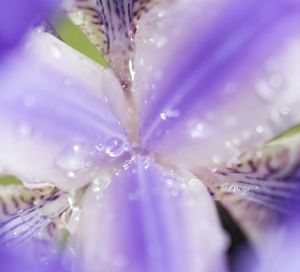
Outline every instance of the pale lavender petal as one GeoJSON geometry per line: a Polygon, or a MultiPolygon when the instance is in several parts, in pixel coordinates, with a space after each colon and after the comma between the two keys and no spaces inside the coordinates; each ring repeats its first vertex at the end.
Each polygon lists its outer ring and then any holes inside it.
{"type": "Polygon", "coordinates": [[[90,271],[133,271],[137,272],[156,271],[186,271],[193,272],[226,271],[225,253],[227,242],[219,222],[214,205],[208,192],[198,179],[187,173],[177,173],[163,169],[147,158],[138,156],[128,163],[125,168],[112,178],[109,184],[109,177],[101,177],[89,190],[83,199],[81,220],[77,237],[73,240],[75,248],[82,254],[84,263],[90,271]]]}
{"type": "Polygon", "coordinates": [[[286,129],[300,122],[300,112],[298,108],[300,100],[298,69],[300,65],[300,52],[299,48],[300,34],[298,27],[300,16],[300,1],[233,1],[204,1],[178,0],[168,8],[151,12],[146,16],[137,37],[137,55],[135,61],[135,91],[139,96],[141,119],[140,141],[143,146],[159,153],[169,153],[165,161],[175,161],[185,166],[202,165],[225,161],[242,149],[254,148],[269,140],[286,129]]]}
{"type": "Polygon", "coordinates": [[[104,170],[104,166],[112,163],[125,154],[128,147],[126,135],[118,120],[111,110],[110,105],[103,89],[113,88],[118,92],[120,88],[113,77],[108,81],[110,75],[83,56],[61,42],[49,34],[41,33],[34,34],[27,44],[25,51],[9,59],[1,66],[0,77],[0,128],[1,132],[0,143],[0,164],[3,169],[3,173],[13,174],[20,178],[29,186],[37,186],[50,183],[67,190],[74,189],[87,183],[100,169],[104,170]]]}

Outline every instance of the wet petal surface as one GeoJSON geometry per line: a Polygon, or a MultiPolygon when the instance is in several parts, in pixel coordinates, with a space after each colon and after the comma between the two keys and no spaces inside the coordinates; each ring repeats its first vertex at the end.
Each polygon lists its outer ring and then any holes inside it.
{"type": "Polygon", "coordinates": [[[242,150],[254,148],[261,145],[286,129],[298,123],[300,119],[298,108],[300,100],[298,71],[300,63],[299,45],[300,41],[300,33],[296,26],[299,22],[300,6],[299,1],[266,1],[262,4],[258,1],[248,1],[241,3],[234,1],[187,1],[178,1],[168,9],[157,9],[143,18],[137,37],[137,53],[135,61],[135,80],[134,86],[140,105],[141,124],[140,141],[143,146],[166,156],[166,161],[172,161],[183,166],[204,165],[224,162],[242,150]]]}
{"type": "Polygon", "coordinates": [[[187,173],[183,173],[177,177],[174,173],[161,168],[147,158],[139,156],[132,161],[128,163],[122,171],[109,182],[108,177],[104,191],[98,187],[92,186],[85,196],[83,201],[80,228],[75,243],[83,257],[89,271],[161,271],[206,271],[226,271],[225,267],[224,252],[227,243],[223,232],[220,227],[215,208],[206,189],[195,177],[187,173]]]}
{"type": "Polygon", "coordinates": [[[113,81],[108,81],[109,75],[97,66],[78,53],[48,34],[41,33],[33,36],[27,45],[27,49],[15,58],[8,61],[1,67],[0,86],[0,127],[1,131],[0,146],[0,164],[6,173],[15,175],[22,179],[29,186],[37,186],[51,183],[62,189],[69,190],[77,188],[89,182],[99,168],[111,163],[126,152],[128,145],[126,134],[117,118],[112,112],[112,108],[104,94],[107,88],[121,88],[113,81]]]}

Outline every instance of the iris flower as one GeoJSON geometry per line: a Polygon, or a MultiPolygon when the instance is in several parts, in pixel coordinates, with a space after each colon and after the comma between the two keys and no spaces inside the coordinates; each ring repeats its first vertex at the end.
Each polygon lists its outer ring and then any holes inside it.
{"type": "Polygon", "coordinates": [[[292,136],[287,140],[270,141],[288,129],[300,123],[300,82],[299,78],[300,58],[300,2],[296,0],[272,0],[268,1],[248,0],[148,0],[79,0],[62,2],[64,11],[106,58],[109,68],[104,68],[65,44],[60,38],[39,28],[28,34],[26,41],[0,63],[0,158],[1,174],[18,176],[23,185],[9,185],[1,189],[1,242],[11,247],[21,247],[35,241],[51,245],[51,254],[67,231],[71,234],[66,243],[66,250],[78,260],[77,266],[86,271],[153,271],[192,272],[227,271],[226,254],[229,240],[219,221],[214,200],[220,201],[234,217],[259,251],[266,229],[274,226],[295,209],[299,196],[300,139],[292,136]]]}

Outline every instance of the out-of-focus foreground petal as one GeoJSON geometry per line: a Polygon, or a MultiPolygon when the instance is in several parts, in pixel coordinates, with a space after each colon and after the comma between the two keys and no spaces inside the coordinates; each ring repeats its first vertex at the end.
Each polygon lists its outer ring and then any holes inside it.
{"type": "Polygon", "coordinates": [[[248,252],[244,252],[244,256],[236,266],[236,271],[257,272],[266,272],[270,271],[275,272],[279,272],[283,271],[290,272],[298,271],[300,266],[299,254],[300,252],[300,241],[299,220],[296,216],[296,222],[285,222],[286,224],[274,230],[268,232],[264,239],[263,252],[259,259],[254,259],[249,256],[248,252]]]}
{"type": "Polygon", "coordinates": [[[28,254],[28,252],[24,251],[21,253],[16,251],[10,250],[5,247],[0,247],[0,255],[1,271],[20,272],[28,271],[33,272],[61,272],[74,271],[70,269],[65,265],[63,265],[61,261],[57,260],[52,262],[47,262],[43,263],[38,261],[35,255],[28,254]]]}
{"type": "Polygon", "coordinates": [[[98,186],[90,188],[83,201],[81,222],[77,237],[74,241],[75,245],[84,258],[84,262],[91,271],[131,271],[139,272],[156,271],[188,271],[193,272],[226,271],[225,253],[227,244],[227,240],[221,228],[214,205],[205,187],[193,176],[187,173],[170,172],[161,168],[146,158],[139,156],[132,161],[128,163],[122,171],[112,178],[110,184],[107,176],[105,179],[106,189],[102,191],[98,186]]]}
{"type": "Polygon", "coordinates": [[[300,2],[296,0],[245,1],[225,0],[203,1],[179,0],[165,9],[154,9],[146,15],[142,17],[136,40],[137,54],[135,58],[135,78],[134,89],[138,96],[142,116],[140,138],[142,145],[161,154],[169,153],[165,160],[188,166],[203,165],[226,161],[233,155],[244,149],[250,149],[261,145],[286,129],[300,122],[300,114],[299,107],[300,99],[298,70],[300,66],[300,32],[298,27],[300,16],[300,2]]]}
{"type": "Polygon", "coordinates": [[[45,17],[50,15],[54,10],[58,3],[58,0],[0,0],[0,7],[1,5],[0,14],[0,60],[6,52],[10,49],[15,46],[18,41],[23,37],[25,32],[34,21],[37,20],[37,16],[45,17]]]}
{"type": "Polygon", "coordinates": [[[148,1],[138,0],[120,0],[116,1],[106,0],[101,1],[93,0],[64,0],[65,10],[73,22],[82,29],[82,30],[103,55],[121,80],[124,90],[128,92],[130,88],[130,84],[132,77],[135,33],[137,28],[137,22],[143,14],[153,7],[168,0],[152,0],[148,1]]]}
{"type": "Polygon", "coordinates": [[[300,206],[300,138],[295,136],[284,140],[278,140],[265,146],[254,153],[241,155],[236,162],[229,163],[223,168],[216,169],[213,174],[209,171],[200,168],[195,170],[195,174],[206,184],[215,195],[216,199],[220,200],[236,219],[239,224],[245,231],[248,237],[261,249],[263,249],[264,237],[267,231],[271,231],[290,218],[299,214],[300,206]]]}
{"type": "Polygon", "coordinates": [[[116,93],[123,92],[111,74],[103,70],[83,56],[50,35],[43,33],[34,34],[27,44],[25,50],[11,58],[1,65],[0,76],[0,128],[1,132],[0,143],[0,165],[4,174],[11,174],[17,176],[29,186],[38,186],[47,183],[53,184],[62,189],[70,190],[82,186],[92,178],[99,169],[112,162],[125,153],[128,147],[126,135],[120,123],[114,114],[105,93],[109,89],[116,93]]]}

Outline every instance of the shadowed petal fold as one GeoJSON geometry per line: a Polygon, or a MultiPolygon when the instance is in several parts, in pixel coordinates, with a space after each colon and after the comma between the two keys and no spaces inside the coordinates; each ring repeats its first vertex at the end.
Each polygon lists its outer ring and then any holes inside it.
{"type": "Polygon", "coordinates": [[[300,140],[298,136],[282,140],[278,140],[269,144],[253,153],[247,153],[243,154],[233,162],[227,164],[223,167],[214,169],[214,171],[198,168],[194,172],[210,189],[214,194],[215,198],[220,201],[229,211],[245,231],[249,238],[258,246],[263,246],[263,238],[267,231],[269,231],[277,227],[298,215],[300,208],[300,140]]]}
{"type": "Polygon", "coordinates": [[[7,51],[16,45],[19,40],[23,37],[26,31],[35,20],[37,20],[38,16],[42,16],[42,17],[50,15],[54,10],[58,3],[57,0],[8,0],[1,0],[0,3],[1,7],[0,12],[0,60],[7,51]]]}
{"type": "Polygon", "coordinates": [[[26,49],[8,60],[1,66],[0,75],[0,128],[1,132],[0,143],[0,165],[4,173],[15,175],[29,186],[37,186],[51,183],[62,189],[68,190],[77,188],[86,184],[98,172],[99,168],[112,163],[119,157],[125,154],[128,148],[128,144],[125,132],[116,116],[112,113],[112,108],[104,92],[110,88],[120,92],[120,87],[111,75],[49,34],[41,33],[33,35],[26,45],[26,49]]]}
{"type": "Polygon", "coordinates": [[[169,153],[165,161],[174,161],[185,166],[202,165],[223,162],[242,150],[255,148],[276,136],[284,130],[300,122],[299,103],[300,99],[298,70],[300,66],[300,32],[298,27],[300,16],[300,1],[284,1],[280,0],[270,1],[204,1],[178,0],[164,10],[154,9],[141,19],[136,41],[137,53],[135,60],[135,81],[134,86],[141,111],[140,141],[143,146],[163,154],[169,153]]]}
{"type": "Polygon", "coordinates": [[[176,177],[174,173],[161,168],[147,158],[139,156],[127,164],[119,174],[113,177],[103,192],[96,187],[92,187],[87,193],[83,202],[79,234],[74,241],[83,256],[85,265],[92,271],[133,271],[137,272],[156,271],[188,271],[192,272],[227,271],[224,258],[227,242],[219,223],[214,205],[205,187],[192,175],[185,173],[176,177]]]}

